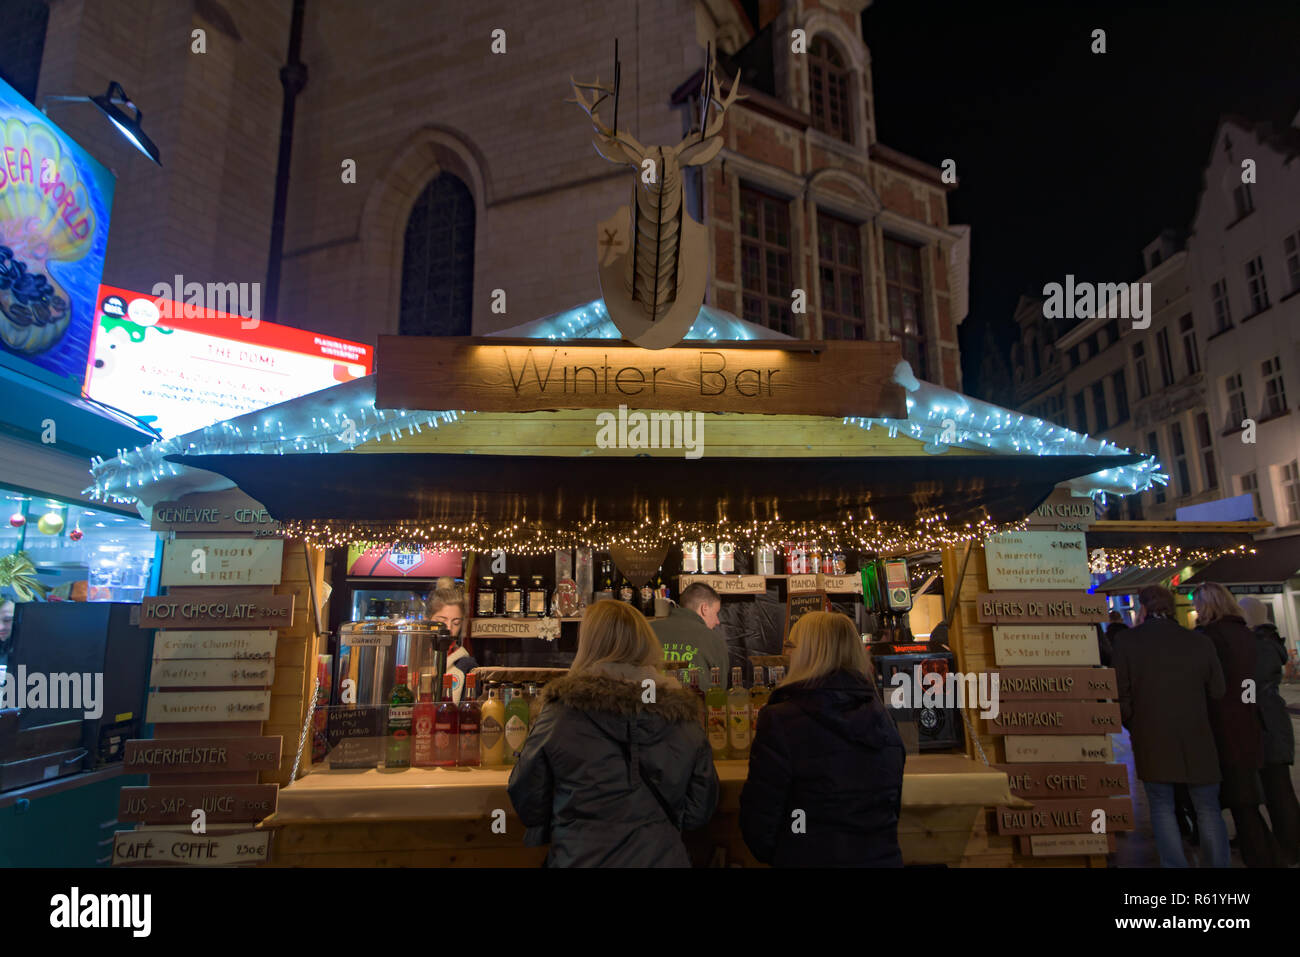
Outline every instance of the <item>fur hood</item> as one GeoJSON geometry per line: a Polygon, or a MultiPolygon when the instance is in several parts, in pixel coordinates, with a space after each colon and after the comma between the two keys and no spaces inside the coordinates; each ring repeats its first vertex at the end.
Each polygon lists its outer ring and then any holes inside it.
{"type": "Polygon", "coordinates": [[[605,665],[576,675],[567,675],[547,683],[542,690],[543,703],[556,702],[579,710],[629,717],[645,712],[657,714],[671,723],[700,722],[703,715],[702,705],[696,695],[683,689],[675,679],[661,672],[634,667],[605,665]],[[653,678],[656,683],[656,699],[654,703],[644,703],[643,678],[653,678]]]}

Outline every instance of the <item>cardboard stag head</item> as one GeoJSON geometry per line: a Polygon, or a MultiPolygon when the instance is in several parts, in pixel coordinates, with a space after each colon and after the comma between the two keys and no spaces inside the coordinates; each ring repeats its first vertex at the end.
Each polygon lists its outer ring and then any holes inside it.
{"type": "Polygon", "coordinates": [[[726,111],[739,97],[739,72],[725,97],[721,97],[713,68],[706,69],[701,89],[702,123],[676,146],[643,146],[629,133],[607,125],[601,116],[602,105],[618,94],[613,87],[571,80],[576,102],[590,115],[595,131],[594,144],[598,153],[609,162],[632,166],[637,172],[633,205],[620,207],[612,218],[598,224],[598,261],[602,296],[611,319],[626,339],[645,348],[659,349],[678,343],[691,328],[702,304],[708,277],[707,230],[685,212],[682,169],[707,164],[722,148],[721,132],[726,111]]]}

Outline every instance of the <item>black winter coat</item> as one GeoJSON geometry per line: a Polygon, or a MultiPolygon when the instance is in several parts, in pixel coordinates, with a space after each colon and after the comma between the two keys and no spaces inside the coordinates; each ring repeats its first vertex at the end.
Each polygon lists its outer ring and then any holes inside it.
{"type": "Polygon", "coordinates": [[[862,676],[836,671],[812,686],[802,682],[777,688],[761,712],[749,759],[748,777],[741,794],[741,823],[744,840],[755,857],[774,866],[824,866],[881,867],[903,865],[897,834],[905,753],[899,734],[871,685],[862,676]],[[795,811],[803,811],[801,831],[796,831],[795,811]]]}
{"type": "Polygon", "coordinates": [[[1258,702],[1264,726],[1263,760],[1265,764],[1293,764],[1295,747],[1292,721],[1280,692],[1280,684],[1287,655],[1284,643],[1273,623],[1257,625],[1253,630],[1256,637],[1258,702]]]}
{"type": "Polygon", "coordinates": [[[1226,692],[1211,706],[1211,722],[1214,730],[1220,763],[1225,771],[1230,768],[1256,770],[1263,766],[1263,724],[1258,703],[1260,688],[1256,687],[1253,701],[1242,701],[1247,682],[1255,683],[1257,668],[1256,638],[1240,617],[1228,616],[1209,623],[1198,629],[1212,640],[1223,670],[1226,692]]]}
{"type": "Polygon", "coordinates": [[[1224,673],[1209,637],[1190,631],[1166,618],[1152,618],[1123,633],[1113,650],[1123,725],[1130,730],[1137,777],[1146,782],[1203,785],[1222,781],[1218,754],[1210,718],[1211,703],[1224,695],[1224,673]]]}
{"type": "Polygon", "coordinates": [[[655,703],[643,704],[641,683],[588,672],[552,680],[543,688],[543,708],[528,735],[509,782],[509,796],[521,821],[530,829],[527,844],[551,843],[547,866],[690,867],[690,862],[679,829],[700,829],[711,819],[720,789],[704,727],[700,699],[676,684],[658,683],[655,703]]]}

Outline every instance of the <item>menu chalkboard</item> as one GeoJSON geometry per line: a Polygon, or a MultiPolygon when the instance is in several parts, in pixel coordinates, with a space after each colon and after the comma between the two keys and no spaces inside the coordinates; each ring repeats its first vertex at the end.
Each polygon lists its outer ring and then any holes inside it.
{"type": "Polygon", "coordinates": [[[804,615],[810,612],[829,610],[828,597],[824,590],[804,593],[787,595],[787,604],[784,645],[787,650],[793,647],[790,642],[791,631],[796,622],[804,615]]]}
{"type": "Polygon", "coordinates": [[[379,764],[384,736],[387,709],[384,705],[352,708],[331,708],[328,716],[327,733],[330,750],[328,759],[331,769],[344,768],[348,769],[375,768],[379,764]]]}

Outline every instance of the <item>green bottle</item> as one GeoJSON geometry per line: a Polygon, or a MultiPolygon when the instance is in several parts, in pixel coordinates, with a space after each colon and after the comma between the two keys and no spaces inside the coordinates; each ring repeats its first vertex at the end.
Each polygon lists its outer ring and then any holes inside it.
{"type": "Polygon", "coordinates": [[[411,765],[411,736],[415,696],[407,684],[408,667],[404,665],[396,665],[396,682],[390,697],[387,732],[385,770],[402,770],[409,769],[411,765]]]}
{"type": "Polygon", "coordinates": [[[733,667],[731,675],[731,686],[727,696],[728,745],[731,759],[746,759],[749,754],[752,731],[751,727],[750,696],[743,684],[743,672],[741,667],[733,667]]]}
{"type": "Polygon", "coordinates": [[[529,728],[530,714],[529,699],[516,687],[505,709],[504,733],[506,742],[505,753],[505,764],[510,765],[515,764],[524,744],[529,728]]]}
{"type": "Polygon", "coordinates": [[[715,760],[727,759],[727,694],[721,683],[720,668],[715,666],[710,668],[710,686],[705,696],[707,714],[709,743],[715,760]]]}

